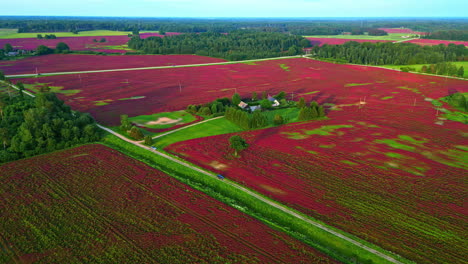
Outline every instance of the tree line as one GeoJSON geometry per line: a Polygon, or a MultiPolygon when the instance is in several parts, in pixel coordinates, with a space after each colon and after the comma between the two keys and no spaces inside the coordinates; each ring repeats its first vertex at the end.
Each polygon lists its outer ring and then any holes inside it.
{"type": "Polygon", "coordinates": [[[306,39],[302,37],[280,33],[241,31],[236,31],[228,34],[214,33],[186,34],[161,38],[157,37],[151,37],[144,39],[136,37],[131,38],[128,43],[128,47],[142,52],[146,54],[193,54],[227,59],[228,60],[241,60],[274,57],[292,55],[298,55],[303,53],[302,48],[310,46],[310,42],[306,39]]]}
{"type": "MultiPolygon", "coordinates": [[[[463,66],[457,67],[455,64],[447,62],[441,62],[443,63],[439,63],[427,65],[423,65],[419,71],[419,72],[424,73],[440,75],[452,76],[464,78],[464,68],[463,66]]],[[[401,70],[407,72],[411,71],[415,71],[417,70],[413,67],[401,67],[401,70]]]]}
{"type": "Polygon", "coordinates": [[[426,46],[422,46],[410,43],[392,43],[388,42],[372,43],[367,42],[361,43],[351,41],[341,45],[326,45],[314,47],[312,54],[323,59],[331,59],[338,62],[359,64],[382,65],[388,64],[391,65],[402,65],[434,63],[453,61],[461,61],[468,60],[468,49],[463,45],[456,45],[452,44],[446,45],[426,46]]]}
{"type": "Polygon", "coordinates": [[[19,33],[24,32],[71,32],[78,33],[87,30],[102,30],[131,31],[135,29],[144,30],[158,30],[169,32],[197,33],[202,32],[215,32],[224,33],[242,29],[269,32],[286,32],[301,35],[336,35],[345,32],[350,32],[354,29],[371,28],[393,28],[406,27],[416,31],[433,32],[439,30],[468,30],[467,20],[462,18],[440,19],[435,23],[434,19],[390,19],[375,18],[355,19],[327,19],[279,18],[275,19],[249,18],[202,19],[190,18],[152,18],[104,17],[100,18],[80,17],[44,17],[5,17],[0,17],[0,28],[17,28],[19,33]]]}
{"type": "Polygon", "coordinates": [[[424,36],[421,37],[427,39],[447,40],[451,40],[468,41],[468,30],[442,30],[440,31],[436,31],[428,34],[424,36]]]}
{"type": "Polygon", "coordinates": [[[54,151],[80,144],[95,142],[101,138],[101,134],[95,123],[94,119],[90,115],[71,110],[64,102],[57,98],[55,94],[48,92],[43,89],[41,93],[37,93],[34,99],[20,95],[0,96],[0,147],[0,163],[6,162],[54,151]]]}

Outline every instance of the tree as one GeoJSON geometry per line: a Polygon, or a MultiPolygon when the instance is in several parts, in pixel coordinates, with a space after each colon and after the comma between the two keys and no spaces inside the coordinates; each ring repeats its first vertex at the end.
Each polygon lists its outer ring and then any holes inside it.
{"type": "Polygon", "coordinates": [[[152,135],[148,135],[144,137],[144,144],[149,146],[153,144],[153,140],[151,136],[152,135]]]}
{"type": "Polygon", "coordinates": [[[106,38],[101,38],[99,42],[103,43],[107,41],[106,38]]]}
{"type": "Polygon", "coordinates": [[[276,114],[274,117],[273,121],[275,125],[280,125],[284,123],[284,118],[280,115],[276,114]]]}
{"type": "Polygon", "coordinates": [[[50,48],[44,45],[39,45],[36,50],[36,54],[39,55],[44,55],[53,53],[53,50],[50,48]]]}
{"type": "Polygon", "coordinates": [[[262,108],[263,109],[270,109],[272,107],[272,103],[271,101],[267,99],[263,99],[260,103],[260,105],[262,108]]]}
{"type": "Polygon", "coordinates": [[[24,84],[21,82],[19,81],[15,84],[16,86],[19,90],[21,98],[22,97],[24,97],[24,89],[25,91],[24,84]]]}
{"type": "Polygon", "coordinates": [[[249,146],[243,138],[237,135],[230,137],[229,141],[230,143],[230,148],[234,149],[234,155],[237,156],[238,156],[238,152],[239,152],[245,149],[249,146]]]}
{"type": "Polygon", "coordinates": [[[299,102],[297,104],[297,108],[301,109],[304,108],[306,103],[305,104],[305,100],[302,96],[299,100],[299,102]]]}
{"type": "Polygon", "coordinates": [[[141,140],[145,137],[144,136],[141,130],[138,128],[134,126],[133,125],[131,129],[130,130],[130,134],[129,132],[130,137],[131,137],[137,140],[141,140]]]}
{"type": "Polygon", "coordinates": [[[457,72],[457,75],[460,77],[464,77],[464,67],[462,66],[461,65],[457,72]]]}
{"type": "Polygon", "coordinates": [[[273,97],[276,98],[274,99],[280,100],[285,98],[286,97],[286,93],[283,91],[282,91],[273,97]]]}
{"type": "Polygon", "coordinates": [[[63,42],[59,42],[56,46],[56,51],[57,53],[61,53],[66,52],[70,50],[69,46],[65,43],[63,42]]]}
{"type": "Polygon", "coordinates": [[[258,93],[254,92],[252,94],[252,101],[256,101],[257,99],[257,94],[258,93]]]}
{"type": "Polygon", "coordinates": [[[237,93],[235,93],[232,97],[232,104],[237,106],[241,101],[241,98],[239,94],[237,93]]]}
{"type": "Polygon", "coordinates": [[[4,71],[0,71],[0,80],[5,80],[6,78],[3,72],[4,71]]]}
{"type": "Polygon", "coordinates": [[[6,43],[4,46],[4,51],[7,53],[13,51],[13,48],[11,44],[10,43],[6,43]]]}
{"type": "Polygon", "coordinates": [[[37,34],[37,39],[43,39],[43,38],[42,34],[37,34]]]}
{"type": "Polygon", "coordinates": [[[42,85],[39,89],[39,92],[43,93],[47,93],[50,92],[51,89],[50,88],[47,84],[42,85]]]}
{"type": "Polygon", "coordinates": [[[122,131],[126,131],[130,130],[132,126],[130,120],[128,119],[128,115],[121,115],[121,124],[120,128],[122,131]]]}

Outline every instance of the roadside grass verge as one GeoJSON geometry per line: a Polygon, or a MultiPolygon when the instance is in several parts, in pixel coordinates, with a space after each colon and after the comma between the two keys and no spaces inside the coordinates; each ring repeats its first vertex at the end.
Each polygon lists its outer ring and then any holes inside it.
{"type": "MultiPolygon", "coordinates": [[[[387,260],[380,257],[351,243],[346,240],[331,234],[298,218],[286,213],[235,188],[226,184],[229,179],[222,181],[199,172],[179,164],[175,162],[155,154],[149,151],[123,141],[113,135],[108,134],[103,140],[103,144],[122,152],[168,174],[182,182],[194,188],[203,192],[216,199],[258,219],[273,228],[284,232],[295,238],[308,244],[334,258],[345,263],[392,263],[387,260]]],[[[381,249],[374,245],[345,233],[339,230],[314,220],[319,224],[356,241],[361,244],[392,257],[402,263],[414,263],[399,256],[381,249]]],[[[305,215],[294,210],[290,209],[304,219],[313,219],[305,215]]],[[[268,201],[276,202],[265,197],[268,201]]]]}

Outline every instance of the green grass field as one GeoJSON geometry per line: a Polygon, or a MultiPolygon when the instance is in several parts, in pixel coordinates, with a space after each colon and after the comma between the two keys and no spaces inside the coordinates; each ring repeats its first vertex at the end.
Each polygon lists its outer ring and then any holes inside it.
{"type": "Polygon", "coordinates": [[[182,111],[170,112],[159,113],[150,115],[143,115],[129,118],[130,121],[139,124],[148,128],[159,129],[169,128],[179,124],[194,122],[197,119],[192,115],[183,110],[182,111]],[[168,118],[174,120],[179,120],[171,124],[146,124],[149,122],[156,121],[160,118],[168,118]]]}
{"type": "MultiPolygon", "coordinates": [[[[379,65],[379,67],[383,67],[387,68],[400,70],[401,67],[409,67],[414,68],[417,70],[415,71],[420,71],[422,67],[422,66],[426,65],[426,66],[431,64],[415,64],[413,65],[379,65]]],[[[464,78],[468,78],[468,61],[463,61],[461,62],[450,62],[450,63],[455,65],[458,67],[463,66],[465,70],[464,74],[464,78]]]]}
{"type": "Polygon", "coordinates": [[[381,40],[398,41],[407,39],[402,36],[407,36],[412,34],[400,33],[391,33],[386,36],[379,36],[359,35],[320,35],[306,36],[304,37],[319,38],[327,38],[348,39],[357,39],[376,40],[381,40]]]}
{"type": "Polygon", "coordinates": [[[236,125],[229,121],[223,118],[213,120],[178,131],[171,134],[167,136],[155,139],[153,145],[159,148],[163,148],[169,145],[174,143],[191,139],[199,138],[217,135],[231,133],[239,132],[243,130],[236,125]]]}
{"type": "MultiPolygon", "coordinates": [[[[16,33],[17,31],[16,29],[10,30],[12,29],[0,29],[0,39],[28,38],[36,38],[38,34],[42,34],[43,36],[46,34],[53,34],[59,37],[69,37],[92,36],[114,36],[127,35],[133,33],[129,31],[120,31],[102,30],[86,31],[82,31],[77,34],[73,34],[72,32],[48,32],[26,33],[16,33]]],[[[158,32],[156,31],[143,31],[140,33],[154,32],[158,32]]]]}

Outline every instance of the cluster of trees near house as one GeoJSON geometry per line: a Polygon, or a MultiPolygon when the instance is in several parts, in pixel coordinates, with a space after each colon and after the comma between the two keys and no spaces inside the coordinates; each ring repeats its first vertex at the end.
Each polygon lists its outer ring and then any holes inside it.
{"type": "Polygon", "coordinates": [[[454,45],[456,44],[429,46],[421,46],[410,43],[391,43],[387,42],[373,43],[360,43],[351,41],[341,45],[324,45],[320,47],[317,46],[312,49],[312,54],[323,59],[331,59],[338,62],[349,63],[377,65],[404,65],[434,63],[453,61],[461,61],[468,60],[468,49],[463,45],[454,45]]]}
{"type": "Polygon", "coordinates": [[[229,106],[233,106],[229,98],[218,98],[212,102],[206,103],[205,104],[191,105],[187,106],[186,111],[189,113],[207,117],[210,116],[215,117],[213,116],[218,116],[223,115],[223,114],[229,106]]]}
{"type": "MultiPolygon", "coordinates": [[[[0,97],[0,163],[6,162],[54,151],[80,144],[98,141],[101,137],[100,130],[96,127],[94,119],[88,114],[73,111],[53,94],[47,91],[47,87],[43,87],[42,92],[36,94],[34,99],[19,93],[9,92],[8,95],[4,94],[0,97]]],[[[10,86],[8,81],[2,80],[4,86],[10,86]]],[[[20,83],[16,85],[23,87],[20,83]]]]}
{"type": "Polygon", "coordinates": [[[148,54],[193,54],[227,59],[228,60],[242,60],[258,58],[298,55],[303,53],[303,47],[310,47],[310,41],[300,36],[290,35],[280,33],[260,32],[246,31],[232,31],[228,34],[214,33],[186,34],[162,38],[156,37],[151,37],[144,39],[137,37],[132,37],[128,43],[128,47],[142,52],[148,54]]]}
{"type": "Polygon", "coordinates": [[[306,120],[310,120],[324,117],[326,116],[324,108],[315,101],[312,101],[309,106],[307,106],[304,98],[300,98],[299,103],[298,101],[297,106],[300,110],[298,117],[298,120],[304,121],[306,120]]]}
{"type": "Polygon", "coordinates": [[[468,112],[468,102],[466,96],[462,93],[456,92],[442,99],[457,109],[466,112],[468,112]]]}
{"type": "Polygon", "coordinates": [[[70,50],[69,46],[66,43],[62,42],[57,43],[55,50],[44,45],[39,45],[36,50],[36,55],[44,55],[56,53],[68,53],[70,50]]]}
{"type": "MultiPolygon", "coordinates": [[[[441,62],[443,63],[439,63],[427,65],[422,66],[419,72],[424,73],[442,75],[460,77],[464,78],[464,67],[462,66],[458,67],[454,64],[449,62],[441,62]]],[[[417,70],[413,67],[401,67],[401,70],[407,72],[411,71],[415,71],[417,70]]]]}

